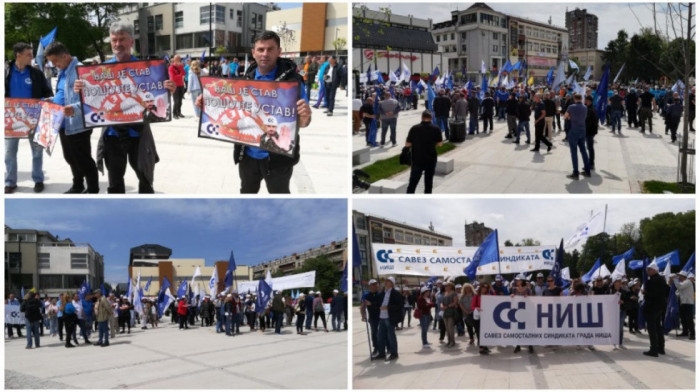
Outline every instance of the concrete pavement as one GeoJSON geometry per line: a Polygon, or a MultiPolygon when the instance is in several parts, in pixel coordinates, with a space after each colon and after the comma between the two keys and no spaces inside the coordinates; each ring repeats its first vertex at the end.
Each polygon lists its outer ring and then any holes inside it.
{"type": "MultiPolygon", "coordinates": [[[[240,194],[240,183],[238,169],[233,162],[233,144],[198,137],[197,122],[190,96],[186,95],[183,101],[182,111],[186,118],[164,123],[153,124],[152,128],[160,161],[155,168],[154,188],[157,193],[176,194],[240,194]]],[[[349,142],[348,131],[348,101],[343,90],[338,90],[334,115],[330,118],[320,109],[312,109],[312,121],[309,127],[300,130],[301,157],[293,172],[290,186],[292,194],[346,194],[348,190],[348,176],[350,165],[347,148],[349,142]]],[[[60,143],[57,144],[51,157],[44,153],[43,166],[46,188],[42,194],[63,193],[71,187],[72,179],[69,166],[64,160],[60,143]]],[[[31,178],[31,153],[28,141],[21,141],[18,152],[18,194],[32,193],[34,184],[31,178]]],[[[138,180],[129,166],[125,176],[127,193],[138,193],[138,180]]],[[[94,158],[101,130],[97,127],[92,134],[91,141],[94,158]]],[[[99,175],[100,193],[107,193],[107,175],[99,175]]],[[[262,184],[260,194],[266,194],[266,187],[262,184]]],[[[313,104],[317,96],[317,91],[312,93],[313,104]]]]}
{"type": "MultiPolygon", "coordinates": [[[[42,336],[40,349],[25,350],[26,338],[5,340],[5,389],[274,389],[347,389],[347,332],[311,332],[304,336],[296,335],[294,326],[284,327],[281,335],[274,334],[274,329],[267,329],[265,333],[249,332],[249,327],[241,327],[242,335],[230,337],[214,333],[214,327],[195,328],[180,331],[175,324],[167,322],[161,323],[159,328],[144,330],[132,327],[131,334],[119,334],[111,340],[108,348],[82,344],[75,348],[66,349],[57,337],[42,336]]],[[[92,342],[97,341],[97,333],[93,333],[92,342]]]]}
{"type": "Polygon", "coordinates": [[[416,319],[411,320],[412,327],[397,331],[399,358],[394,362],[370,361],[365,323],[361,322],[358,308],[353,308],[353,325],[352,380],[354,389],[595,389],[695,389],[695,343],[686,339],[667,336],[666,345],[667,355],[653,358],[642,355],[649,345],[647,334],[629,335],[625,329],[623,349],[615,349],[611,346],[595,346],[595,351],[573,347],[535,347],[535,354],[527,354],[527,347],[517,354],[513,354],[513,347],[493,347],[490,355],[479,355],[476,345],[469,345],[467,337],[457,337],[457,346],[449,350],[439,343],[439,333],[430,327],[427,340],[432,344],[431,349],[423,349],[420,337],[420,327],[416,319]]]}
{"type": "MultiPolygon", "coordinates": [[[[562,141],[565,133],[561,132],[554,136],[554,148],[550,153],[546,153],[546,147],[542,147],[539,154],[530,151],[534,144],[527,145],[523,134],[520,145],[513,144],[511,139],[503,139],[507,132],[507,123],[494,120],[494,130],[492,134],[468,135],[466,141],[458,144],[458,148],[442,156],[454,159],[454,172],[446,176],[435,176],[433,193],[641,193],[641,182],[648,180],[675,182],[678,162],[678,143],[672,144],[669,136],[664,135],[664,124],[661,116],[656,113],[653,122],[654,134],[643,134],[637,129],[629,129],[623,118],[622,135],[613,135],[607,127],[601,125],[595,140],[595,169],[591,178],[582,178],[577,181],[564,177],[572,172],[571,156],[568,143],[562,141]]],[[[420,122],[420,109],[400,113],[397,135],[398,146],[394,148],[372,148],[370,152],[371,162],[399,154],[411,126],[420,122]]],[[[364,134],[353,136],[353,149],[365,146],[364,134]]],[[[406,170],[396,175],[391,179],[408,182],[410,171],[406,170]]],[[[530,122],[532,141],[534,143],[534,125],[530,122]]],[[[690,146],[694,143],[695,135],[690,133],[690,146]]],[[[422,180],[416,192],[423,192],[422,180]]]]}

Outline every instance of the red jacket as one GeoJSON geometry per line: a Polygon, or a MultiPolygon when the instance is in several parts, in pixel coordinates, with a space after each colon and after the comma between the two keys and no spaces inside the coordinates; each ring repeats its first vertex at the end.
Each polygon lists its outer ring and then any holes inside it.
{"type": "Polygon", "coordinates": [[[187,315],[187,308],[186,301],[181,299],[178,305],[178,314],[183,315],[187,315]]]}
{"type": "Polygon", "coordinates": [[[176,85],[178,87],[184,87],[184,79],[185,75],[184,66],[183,64],[177,65],[171,64],[168,69],[169,77],[176,85]]]}
{"type": "Polygon", "coordinates": [[[430,309],[436,304],[432,303],[428,304],[424,297],[420,296],[417,302],[417,307],[422,315],[429,315],[430,313],[430,309]]]}

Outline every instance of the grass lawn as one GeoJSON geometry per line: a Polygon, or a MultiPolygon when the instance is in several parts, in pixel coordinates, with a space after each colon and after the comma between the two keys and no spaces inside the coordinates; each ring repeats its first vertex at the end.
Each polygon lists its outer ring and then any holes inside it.
{"type": "Polygon", "coordinates": [[[651,181],[643,181],[643,187],[642,192],[647,193],[660,194],[666,191],[679,194],[682,193],[695,194],[695,184],[690,184],[682,185],[678,183],[673,182],[651,181]]]}
{"type": "MultiPolygon", "coordinates": [[[[410,168],[410,166],[399,164],[399,158],[400,154],[378,161],[368,166],[361,169],[370,175],[369,182],[373,183],[382,179],[388,178],[410,168]]],[[[443,146],[437,148],[438,155],[441,155],[456,148],[454,144],[447,142],[442,145],[443,146]]]]}

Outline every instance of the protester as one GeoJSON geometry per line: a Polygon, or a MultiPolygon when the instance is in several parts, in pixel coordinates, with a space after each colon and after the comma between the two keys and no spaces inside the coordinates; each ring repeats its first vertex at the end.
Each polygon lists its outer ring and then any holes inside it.
{"type": "Polygon", "coordinates": [[[442,146],[442,136],[439,128],[432,124],[432,113],[426,109],[422,115],[420,124],[414,126],[410,129],[407,137],[405,146],[411,149],[411,172],[407,192],[410,194],[414,193],[422,175],[425,173],[425,177],[424,181],[426,194],[432,194],[433,178],[437,161],[437,152],[436,147],[442,146]]]}
{"type": "Polygon", "coordinates": [[[176,88],[173,95],[173,116],[175,119],[184,118],[181,111],[183,97],[185,92],[185,84],[184,79],[186,75],[181,59],[181,55],[175,55],[172,60],[172,62],[168,68],[169,77],[175,84],[176,88]]]}
{"type": "Polygon", "coordinates": [[[520,135],[523,130],[526,132],[527,139],[525,144],[530,144],[531,139],[530,134],[529,124],[531,111],[530,110],[530,103],[526,99],[524,95],[519,96],[519,101],[517,109],[518,124],[514,142],[512,143],[519,144],[520,142],[520,135]]]}
{"type": "Polygon", "coordinates": [[[644,93],[641,94],[638,99],[639,109],[639,121],[641,124],[641,133],[645,133],[645,123],[648,123],[649,128],[649,132],[652,133],[652,120],[653,116],[652,107],[655,112],[657,109],[657,104],[653,94],[649,91],[649,87],[647,84],[644,89],[644,93]]]}
{"type": "Polygon", "coordinates": [[[441,88],[438,92],[438,96],[434,99],[433,103],[433,107],[435,114],[435,118],[437,125],[445,135],[445,139],[449,141],[450,135],[449,122],[448,120],[450,111],[452,104],[449,97],[445,96],[445,90],[441,88]]]}
{"type": "Polygon", "coordinates": [[[420,291],[420,295],[417,302],[417,310],[420,317],[421,335],[421,340],[424,348],[430,348],[430,343],[428,342],[427,335],[431,320],[432,320],[431,312],[431,308],[436,305],[431,301],[430,297],[431,295],[429,287],[422,287],[420,291]]]}
{"type": "Polygon", "coordinates": [[[391,92],[385,92],[385,99],[379,102],[378,113],[381,123],[382,134],[381,135],[381,147],[385,146],[387,130],[390,130],[390,141],[393,147],[397,145],[396,138],[396,127],[400,109],[398,101],[391,97],[391,92]]]}
{"type": "Polygon", "coordinates": [[[581,103],[581,94],[574,94],[574,104],[569,106],[565,114],[565,119],[571,121],[571,127],[567,136],[570,147],[573,169],[573,173],[566,177],[575,180],[579,179],[577,147],[581,154],[583,162],[583,177],[591,177],[588,155],[586,151],[586,121],[588,109],[581,103]]]}
{"type": "Polygon", "coordinates": [[[74,338],[78,319],[75,308],[73,304],[70,299],[70,296],[66,294],[62,299],[63,304],[63,313],[64,323],[66,330],[65,347],[68,348],[76,347],[70,343],[72,337],[77,345],[78,345],[77,339],[74,338]]]}
{"type": "Polygon", "coordinates": [[[302,335],[306,335],[303,331],[304,321],[306,314],[306,308],[305,295],[304,293],[300,293],[296,303],[294,307],[294,311],[297,317],[296,322],[296,330],[297,334],[302,335]]]}
{"type": "Polygon", "coordinates": [[[588,152],[590,170],[595,170],[595,156],[594,139],[598,132],[598,127],[599,121],[598,114],[594,106],[592,97],[587,96],[585,99],[585,105],[587,109],[586,118],[586,144],[588,152]]]}
{"type": "Polygon", "coordinates": [[[445,291],[440,304],[440,308],[444,319],[447,338],[448,341],[446,345],[447,348],[451,348],[456,345],[455,338],[455,325],[458,317],[457,310],[459,303],[459,299],[455,290],[455,285],[453,281],[449,281],[445,283],[445,291]]]}
{"type": "Polygon", "coordinates": [[[491,97],[490,93],[486,92],[484,94],[484,98],[481,102],[481,106],[483,122],[483,132],[486,133],[487,131],[487,126],[490,126],[490,132],[493,132],[493,120],[495,104],[494,100],[491,97]]]}
{"type": "Polygon", "coordinates": [[[28,295],[28,299],[24,300],[20,307],[20,311],[24,312],[27,341],[26,349],[32,349],[32,336],[34,341],[34,348],[40,348],[40,342],[39,327],[42,320],[41,309],[42,305],[39,299],[39,294],[31,292],[28,295]]]}
{"type": "Polygon", "coordinates": [[[695,307],[694,298],[695,292],[693,283],[688,277],[688,273],[685,271],[681,271],[675,275],[673,282],[677,289],[680,303],[680,311],[679,309],[682,329],[682,333],[678,336],[687,336],[689,340],[695,340],[694,313],[695,307]]]}
{"type": "Polygon", "coordinates": [[[323,300],[322,295],[319,290],[316,294],[316,298],[313,299],[314,326],[314,330],[318,332],[318,319],[321,318],[323,326],[325,332],[328,332],[326,321],[325,312],[323,304],[323,300]]]}
{"type": "Polygon", "coordinates": [[[327,116],[332,116],[335,105],[335,98],[337,89],[341,85],[343,77],[342,68],[337,62],[336,56],[329,56],[329,64],[324,75],[324,80],[328,104],[327,105],[327,116]]]}
{"type": "Polygon", "coordinates": [[[339,293],[338,289],[334,289],[333,292],[334,295],[331,300],[331,309],[332,327],[334,331],[339,332],[341,329],[341,319],[343,312],[343,304],[344,300],[343,295],[339,293]]]}
{"type": "Polygon", "coordinates": [[[491,287],[488,282],[480,283],[477,294],[473,296],[471,307],[473,314],[475,332],[477,337],[477,343],[479,347],[479,354],[489,354],[490,350],[488,347],[481,345],[480,340],[480,329],[481,303],[481,299],[483,295],[492,295],[491,287]]]}
{"type": "Polygon", "coordinates": [[[659,354],[665,355],[665,349],[663,327],[663,316],[667,300],[668,287],[665,280],[659,273],[659,269],[657,263],[653,262],[646,267],[648,279],[643,288],[644,300],[645,300],[643,309],[650,341],[650,349],[642,354],[653,357],[658,357],[659,354]]]}
{"type": "Polygon", "coordinates": [[[402,308],[403,300],[401,294],[396,290],[394,290],[395,282],[394,277],[390,277],[384,280],[384,289],[379,295],[377,300],[380,304],[380,310],[378,330],[377,332],[378,354],[373,356],[372,359],[383,359],[386,361],[390,361],[398,359],[398,345],[396,337],[395,329],[402,317],[402,308]],[[390,356],[385,356],[388,350],[390,356]]]}
{"type": "Polygon", "coordinates": [[[547,140],[547,137],[545,137],[545,124],[547,115],[546,106],[542,99],[541,94],[537,93],[534,97],[535,97],[535,134],[536,138],[534,148],[530,151],[539,153],[540,143],[546,144],[547,148],[547,152],[551,151],[552,143],[547,140]]]}
{"type": "Polygon", "coordinates": [[[380,306],[378,288],[378,282],[374,279],[369,280],[369,292],[363,294],[360,307],[362,321],[365,322],[369,321],[369,325],[372,345],[373,349],[372,356],[377,355],[378,353],[377,333],[378,329],[380,312],[380,306]]]}
{"type": "Polygon", "coordinates": [[[201,112],[200,108],[196,104],[197,99],[202,93],[202,88],[199,79],[201,72],[200,64],[198,60],[192,61],[189,69],[187,89],[192,101],[196,115],[196,119],[198,122],[201,112]]]}

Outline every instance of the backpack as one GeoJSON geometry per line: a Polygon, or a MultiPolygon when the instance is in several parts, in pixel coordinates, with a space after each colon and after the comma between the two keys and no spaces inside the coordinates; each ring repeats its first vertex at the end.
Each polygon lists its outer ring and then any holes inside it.
{"type": "Polygon", "coordinates": [[[314,307],[314,311],[317,312],[324,312],[324,309],[323,304],[320,300],[318,303],[317,301],[314,307]]]}

